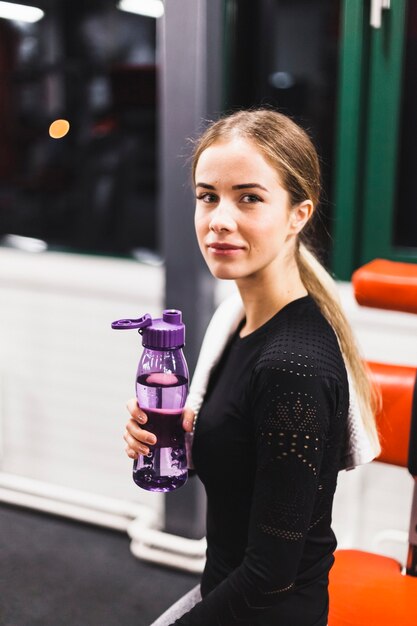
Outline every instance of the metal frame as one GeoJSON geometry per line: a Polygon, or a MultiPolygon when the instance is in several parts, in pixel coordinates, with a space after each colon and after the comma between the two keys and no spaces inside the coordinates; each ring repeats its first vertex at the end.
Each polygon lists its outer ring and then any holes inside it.
{"type": "Polygon", "coordinates": [[[408,541],[409,545],[407,559],[406,570],[407,574],[417,577],[417,374],[413,394],[413,401],[411,421],[408,461],[408,469],[411,475],[414,479],[414,484],[410,520],[408,541]]]}
{"type": "Polygon", "coordinates": [[[357,175],[363,165],[363,147],[362,143],[364,122],[363,113],[365,106],[365,91],[367,75],[367,23],[362,0],[344,0],[342,7],[341,42],[339,79],[338,114],[336,140],[335,217],[333,232],[334,245],[333,250],[332,268],[338,279],[349,280],[358,255],[361,187],[362,177],[357,175]]]}
{"type": "Polygon", "coordinates": [[[380,257],[401,261],[410,261],[417,260],[417,251],[392,245],[392,236],[395,208],[401,107],[402,81],[404,53],[405,20],[407,0],[396,0],[389,12],[383,12],[381,29],[372,29],[370,55],[371,61],[369,85],[367,151],[365,174],[366,183],[363,198],[363,225],[360,264],[365,263],[375,258],[380,257]]]}
{"type": "Polygon", "coordinates": [[[410,519],[410,523],[408,539],[408,549],[406,569],[406,573],[417,578],[417,477],[414,477],[414,485],[410,519]]]}
{"type": "MultiPolygon", "coordinates": [[[[160,88],[159,92],[160,114],[160,187],[161,243],[166,272],[165,305],[182,309],[186,327],[186,355],[190,370],[194,369],[203,335],[214,308],[214,282],[205,265],[196,242],[193,219],[194,199],[190,171],[191,144],[187,140],[203,129],[205,119],[215,117],[222,109],[223,39],[223,0],[169,0],[165,5],[165,14],[161,21],[158,33],[160,56],[160,88]]],[[[200,538],[204,532],[205,497],[198,479],[192,479],[181,489],[166,496],[166,509],[167,531],[200,538]]]]}

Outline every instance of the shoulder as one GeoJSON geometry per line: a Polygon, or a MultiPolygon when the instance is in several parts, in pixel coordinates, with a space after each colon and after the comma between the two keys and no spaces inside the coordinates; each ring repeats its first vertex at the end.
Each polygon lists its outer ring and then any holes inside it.
{"type": "Polygon", "coordinates": [[[274,372],[274,377],[283,376],[298,379],[299,383],[321,379],[332,379],[338,381],[343,385],[347,383],[347,376],[343,358],[335,332],[323,315],[313,299],[309,297],[294,302],[284,310],[282,315],[278,316],[265,337],[263,346],[259,353],[254,369],[254,374],[259,375],[268,372],[274,372]]]}
{"type": "Polygon", "coordinates": [[[293,433],[302,432],[318,436],[343,426],[346,422],[349,400],[349,386],[343,357],[334,331],[322,314],[313,300],[309,299],[288,309],[285,315],[279,316],[265,339],[252,371],[248,393],[249,402],[258,425],[267,423],[270,428],[279,428],[283,432],[287,430],[293,433]]]}
{"type": "Polygon", "coordinates": [[[341,437],[346,425],[349,402],[349,386],[344,362],[335,333],[312,299],[309,298],[288,308],[284,315],[279,315],[265,338],[252,372],[248,392],[248,398],[258,433],[277,431],[288,437],[299,437],[301,432],[305,438],[315,437],[322,442],[333,436],[341,437]]]}

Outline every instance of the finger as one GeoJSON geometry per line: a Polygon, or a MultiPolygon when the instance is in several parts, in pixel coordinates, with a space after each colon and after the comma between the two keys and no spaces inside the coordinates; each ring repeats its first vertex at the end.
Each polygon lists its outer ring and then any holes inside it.
{"type": "Polygon", "coordinates": [[[150,451],[149,447],[145,444],[139,441],[133,437],[126,431],[123,438],[127,444],[126,451],[130,457],[129,452],[138,455],[138,454],[143,455],[149,455],[150,451]]]}
{"type": "Polygon", "coordinates": [[[126,424],[126,433],[134,440],[140,443],[145,443],[150,445],[154,445],[157,441],[156,436],[152,433],[139,427],[137,423],[133,418],[126,424]]]}
{"type": "Polygon", "coordinates": [[[136,460],[139,456],[139,454],[138,453],[127,446],[125,449],[127,456],[132,459],[136,460]]]}
{"type": "Polygon", "coordinates": [[[150,456],[151,452],[146,452],[146,449],[140,450],[138,453],[135,449],[128,447],[130,446],[126,446],[125,450],[128,457],[135,460],[137,459],[141,456],[150,456]]]}
{"type": "Polygon", "coordinates": [[[140,408],[137,402],[136,398],[131,398],[127,403],[127,408],[133,419],[136,419],[139,423],[144,424],[146,423],[148,418],[147,417],[146,413],[142,410],[140,408]]]}
{"type": "Polygon", "coordinates": [[[192,432],[194,427],[195,413],[192,409],[186,407],[183,412],[183,423],[182,421],[183,429],[187,432],[192,432]]]}

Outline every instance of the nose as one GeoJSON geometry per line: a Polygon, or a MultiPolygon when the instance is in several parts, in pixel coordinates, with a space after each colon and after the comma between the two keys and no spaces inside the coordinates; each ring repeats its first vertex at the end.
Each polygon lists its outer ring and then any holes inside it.
{"type": "Polygon", "coordinates": [[[217,205],[213,211],[211,217],[209,225],[210,230],[214,232],[227,231],[231,232],[236,230],[236,223],[233,209],[227,201],[220,201],[217,205]]]}

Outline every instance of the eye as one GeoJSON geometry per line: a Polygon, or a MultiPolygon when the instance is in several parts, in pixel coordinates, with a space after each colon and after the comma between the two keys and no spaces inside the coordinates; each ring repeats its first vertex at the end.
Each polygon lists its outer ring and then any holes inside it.
{"type": "Polygon", "coordinates": [[[243,203],[247,204],[251,204],[259,202],[263,202],[262,198],[255,194],[246,194],[241,197],[240,201],[243,203]]]}
{"type": "Polygon", "coordinates": [[[215,194],[207,192],[205,192],[196,196],[196,199],[208,204],[217,202],[218,198],[215,194]]]}

